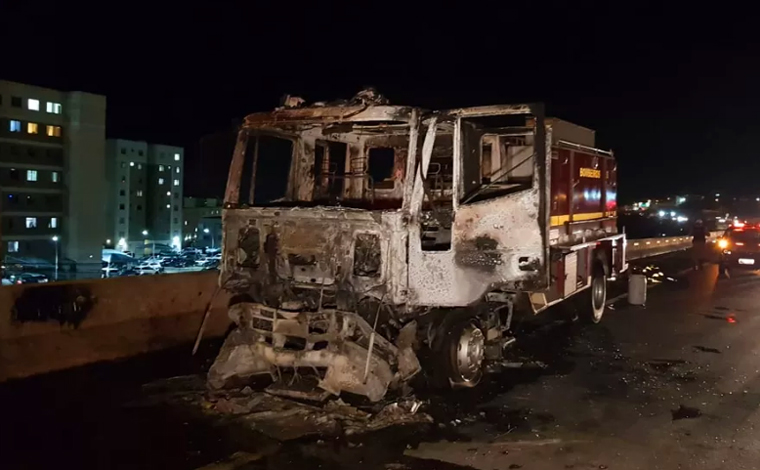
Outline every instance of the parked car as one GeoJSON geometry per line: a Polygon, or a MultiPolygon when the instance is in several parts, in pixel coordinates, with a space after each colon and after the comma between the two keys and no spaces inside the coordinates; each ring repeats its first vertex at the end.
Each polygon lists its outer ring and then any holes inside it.
{"type": "Polygon", "coordinates": [[[156,274],[160,273],[164,271],[162,264],[158,261],[152,260],[153,261],[148,261],[140,263],[135,269],[139,275],[150,274],[156,274]]]}
{"type": "Polygon", "coordinates": [[[14,284],[29,284],[44,283],[48,283],[49,281],[48,277],[42,274],[36,273],[21,273],[12,275],[10,279],[14,284]]]}
{"type": "Polygon", "coordinates": [[[114,277],[118,276],[119,270],[119,268],[115,266],[106,266],[102,268],[102,273],[101,277],[103,278],[107,278],[114,277]]]}
{"type": "Polygon", "coordinates": [[[202,270],[206,271],[213,270],[218,270],[220,266],[220,261],[218,260],[210,260],[203,265],[202,266],[202,270]]]}

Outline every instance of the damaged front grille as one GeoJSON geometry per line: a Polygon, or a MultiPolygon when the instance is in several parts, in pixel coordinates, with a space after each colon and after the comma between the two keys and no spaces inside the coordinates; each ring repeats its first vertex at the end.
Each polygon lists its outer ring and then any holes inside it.
{"type": "MultiPolygon", "coordinates": [[[[407,380],[420,370],[419,362],[411,348],[411,341],[405,341],[400,349],[378,333],[358,314],[334,309],[325,309],[313,312],[278,309],[255,303],[241,302],[230,307],[230,316],[240,325],[229,336],[209,373],[209,385],[213,388],[220,388],[235,378],[246,378],[262,374],[278,377],[285,373],[317,372],[318,388],[337,396],[343,391],[363,395],[374,401],[380,400],[395,380],[407,380]]],[[[414,336],[417,327],[413,322],[403,329],[408,333],[399,337],[414,336]]]]}

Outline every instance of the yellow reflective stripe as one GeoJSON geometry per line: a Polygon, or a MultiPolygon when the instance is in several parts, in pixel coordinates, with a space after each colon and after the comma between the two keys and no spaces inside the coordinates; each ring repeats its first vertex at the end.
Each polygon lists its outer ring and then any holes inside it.
{"type": "MultiPolygon", "coordinates": [[[[573,221],[583,221],[603,218],[607,217],[614,216],[615,212],[594,212],[592,213],[583,213],[573,214],[573,221]]],[[[550,217],[550,226],[557,226],[562,225],[570,220],[570,216],[566,214],[567,215],[553,216],[550,217]]]]}

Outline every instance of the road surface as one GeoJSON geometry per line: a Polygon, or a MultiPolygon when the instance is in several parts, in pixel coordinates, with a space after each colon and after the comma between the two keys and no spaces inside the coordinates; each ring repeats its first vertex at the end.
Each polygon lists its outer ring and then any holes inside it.
{"type": "Polygon", "coordinates": [[[422,408],[434,417],[434,425],[392,428],[354,439],[303,439],[281,443],[237,426],[199,420],[183,408],[163,403],[146,404],[139,385],[167,374],[187,374],[203,368],[217,344],[207,344],[204,358],[188,363],[186,349],[112,365],[91,367],[0,386],[0,468],[129,468],[194,469],[220,462],[207,468],[287,469],[555,469],[760,469],[760,303],[760,276],[752,273],[719,281],[714,265],[651,289],[646,309],[619,305],[607,313],[601,325],[585,326],[554,314],[524,337],[514,354],[546,365],[498,374],[478,389],[420,396],[428,402],[422,408]]]}

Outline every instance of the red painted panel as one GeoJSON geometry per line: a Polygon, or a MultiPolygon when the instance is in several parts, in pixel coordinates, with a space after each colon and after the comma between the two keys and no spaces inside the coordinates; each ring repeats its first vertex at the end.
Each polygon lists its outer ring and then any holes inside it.
{"type": "Polygon", "coordinates": [[[573,193],[573,215],[579,214],[596,213],[603,211],[602,200],[602,178],[604,175],[600,168],[601,161],[604,157],[594,155],[577,151],[573,151],[573,180],[574,184],[573,193]]]}
{"type": "Polygon", "coordinates": [[[612,212],[617,210],[617,204],[616,200],[617,192],[617,164],[614,159],[605,159],[605,174],[606,178],[605,199],[605,211],[612,212]]]}
{"type": "Polygon", "coordinates": [[[551,168],[551,203],[550,216],[559,216],[569,214],[568,194],[570,175],[570,151],[566,149],[553,149],[552,153],[551,168]]]}

